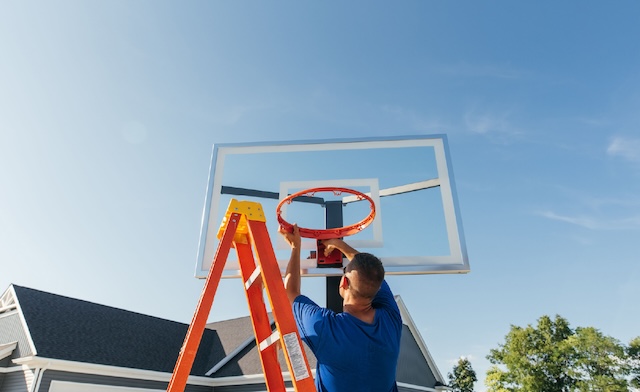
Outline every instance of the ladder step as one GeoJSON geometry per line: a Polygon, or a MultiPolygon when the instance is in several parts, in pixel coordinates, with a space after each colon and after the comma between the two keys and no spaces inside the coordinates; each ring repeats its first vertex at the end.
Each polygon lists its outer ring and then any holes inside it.
{"type": "Polygon", "coordinates": [[[257,279],[261,274],[261,270],[260,266],[257,266],[256,268],[248,279],[245,283],[245,289],[249,289],[252,285],[257,279]]]}
{"type": "Polygon", "coordinates": [[[259,347],[260,351],[264,351],[266,349],[274,343],[278,342],[280,338],[280,334],[278,330],[276,330],[266,339],[261,342],[260,343],[259,347]]]}

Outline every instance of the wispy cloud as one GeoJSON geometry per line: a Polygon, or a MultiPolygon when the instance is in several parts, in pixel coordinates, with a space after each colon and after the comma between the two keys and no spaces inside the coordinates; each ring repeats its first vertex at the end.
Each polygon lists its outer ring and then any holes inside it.
{"type": "Polygon", "coordinates": [[[554,221],[562,222],[592,230],[640,230],[640,198],[634,192],[626,193],[622,191],[618,191],[611,196],[611,192],[607,192],[602,196],[592,194],[592,190],[584,191],[557,185],[554,192],[559,195],[564,195],[564,200],[558,199],[555,208],[540,208],[532,213],[554,221]]]}
{"type": "Polygon", "coordinates": [[[580,198],[580,202],[595,210],[601,210],[604,208],[618,208],[623,209],[627,212],[629,208],[636,208],[640,209],[640,198],[636,197],[629,198],[617,197],[601,197],[585,196],[580,198]]]}
{"type": "Polygon", "coordinates": [[[384,105],[380,108],[385,112],[393,116],[397,121],[408,125],[413,129],[419,131],[430,131],[443,132],[450,129],[448,125],[436,118],[426,116],[409,109],[400,106],[392,105],[384,105]]]}
{"type": "Polygon", "coordinates": [[[516,69],[508,65],[484,64],[475,64],[459,63],[440,66],[435,68],[435,71],[443,74],[458,77],[483,77],[503,79],[519,79],[528,76],[530,72],[516,69]]]}
{"type": "Polygon", "coordinates": [[[610,118],[602,117],[591,117],[584,116],[580,117],[576,117],[575,120],[580,123],[592,127],[612,127],[613,122],[610,118]]]}
{"type": "Polygon", "coordinates": [[[470,110],[464,115],[464,120],[467,130],[473,133],[487,137],[495,141],[505,143],[510,141],[523,135],[523,131],[517,128],[509,119],[510,113],[501,113],[479,112],[475,110],[470,110]]]}
{"type": "Polygon", "coordinates": [[[538,214],[548,219],[560,221],[572,224],[590,229],[596,229],[600,226],[595,219],[591,217],[583,216],[573,216],[561,215],[551,211],[542,211],[538,214]]]}
{"type": "Polygon", "coordinates": [[[619,157],[628,161],[636,163],[640,163],[640,138],[630,138],[617,136],[612,139],[607,148],[607,154],[613,157],[619,157]]]}
{"type": "Polygon", "coordinates": [[[640,214],[622,218],[614,218],[604,217],[597,215],[564,215],[551,211],[541,211],[537,214],[549,219],[568,223],[593,230],[617,230],[640,229],[640,214]]]}

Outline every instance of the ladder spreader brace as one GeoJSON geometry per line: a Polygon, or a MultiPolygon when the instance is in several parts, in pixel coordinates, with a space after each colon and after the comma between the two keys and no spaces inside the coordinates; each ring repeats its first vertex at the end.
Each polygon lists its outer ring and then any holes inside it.
{"type": "Polygon", "coordinates": [[[166,392],[183,392],[185,388],[205,327],[230,249],[235,247],[248,302],[252,323],[268,391],[273,392],[285,391],[285,383],[277,354],[278,342],[283,350],[294,390],[301,392],[316,391],[313,379],[297,328],[290,303],[286,294],[281,274],[268,232],[262,207],[259,203],[232,199],[218,231],[219,243],[198,304],[177,361],[166,392]],[[264,301],[263,287],[269,300],[276,327],[273,332],[264,301]],[[257,264],[254,258],[252,248],[256,248],[257,264]]]}

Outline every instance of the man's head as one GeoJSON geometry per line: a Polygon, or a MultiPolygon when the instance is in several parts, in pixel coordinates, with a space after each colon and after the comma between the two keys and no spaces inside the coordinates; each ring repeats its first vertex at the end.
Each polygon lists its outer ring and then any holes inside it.
{"type": "Polygon", "coordinates": [[[356,298],[373,299],[380,288],[385,274],[384,268],[381,261],[374,255],[367,253],[358,253],[353,258],[349,264],[345,268],[345,276],[349,289],[356,298]]]}

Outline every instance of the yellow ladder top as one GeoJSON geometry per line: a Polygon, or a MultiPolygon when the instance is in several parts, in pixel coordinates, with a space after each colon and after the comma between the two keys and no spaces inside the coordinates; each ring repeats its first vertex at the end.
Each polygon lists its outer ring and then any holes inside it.
{"type": "Polygon", "coordinates": [[[221,239],[228,224],[232,213],[236,213],[241,214],[236,233],[234,237],[234,241],[240,243],[247,243],[248,227],[247,220],[266,222],[266,218],[261,204],[257,202],[247,201],[239,201],[236,199],[231,199],[228,207],[217,234],[217,238],[221,239]]]}

